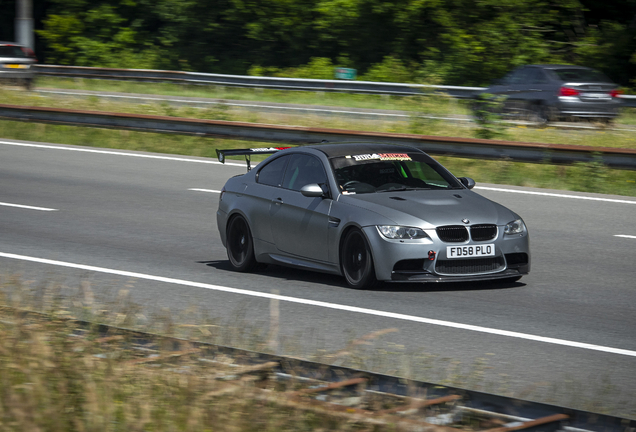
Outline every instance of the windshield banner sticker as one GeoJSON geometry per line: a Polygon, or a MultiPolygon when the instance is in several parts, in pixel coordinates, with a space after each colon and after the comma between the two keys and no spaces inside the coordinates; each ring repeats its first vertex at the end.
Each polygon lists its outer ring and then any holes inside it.
{"type": "Polygon", "coordinates": [[[376,153],[372,154],[367,154],[350,156],[346,156],[347,159],[353,159],[356,161],[374,160],[389,161],[412,161],[411,157],[405,153],[376,153]]]}

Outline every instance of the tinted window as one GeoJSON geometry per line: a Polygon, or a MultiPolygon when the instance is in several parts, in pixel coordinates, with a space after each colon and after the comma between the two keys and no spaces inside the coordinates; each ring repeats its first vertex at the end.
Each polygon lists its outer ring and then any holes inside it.
{"type": "Polygon", "coordinates": [[[286,166],[291,156],[284,156],[275,159],[269,163],[259,170],[257,180],[258,183],[274,186],[281,186],[286,166]]]}
{"type": "Polygon", "coordinates": [[[413,153],[385,153],[363,154],[332,158],[331,161],[337,181],[343,193],[369,193],[396,190],[447,189],[462,188],[458,181],[439,164],[423,153],[413,153]]]}
{"type": "Polygon", "coordinates": [[[606,76],[602,73],[598,71],[594,70],[582,69],[555,69],[551,71],[557,75],[560,80],[568,82],[606,82],[611,83],[612,81],[606,76]]]}
{"type": "Polygon", "coordinates": [[[327,181],[326,175],[324,169],[320,160],[310,155],[297,154],[292,156],[286,171],[286,174],[283,183],[283,187],[298,191],[305,185],[315,183],[325,185],[327,181]]]}
{"type": "Polygon", "coordinates": [[[521,84],[527,82],[530,75],[531,70],[526,68],[522,68],[512,72],[506,79],[507,84],[521,84]]]}
{"type": "Polygon", "coordinates": [[[529,70],[529,74],[527,84],[547,84],[548,80],[546,76],[542,70],[537,68],[530,68],[529,70]]]}
{"type": "Polygon", "coordinates": [[[0,46],[0,57],[26,58],[27,56],[26,54],[20,47],[16,46],[0,46]]]}

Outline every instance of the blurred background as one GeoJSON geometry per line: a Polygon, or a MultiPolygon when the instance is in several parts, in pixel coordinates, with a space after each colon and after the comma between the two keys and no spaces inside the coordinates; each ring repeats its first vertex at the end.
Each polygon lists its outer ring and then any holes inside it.
{"type": "MultiPolygon", "coordinates": [[[[35,51],[40,63],[81,66],[161,69],[205,72],[333,79],[334,67],[355,68],[359,80],[475,86],[485,86],[517,66],[536,63],[562,63],[587,66],[600,70],[629,92],[636,84],[636,0],[567,0],[558,2],[543,0],[449,0],[431,1],[409,0],[264,0],[260,1],[228,0],[32,0],[35,51]]],[[[15,41],[16,13],[19,0],[0,0],[0,40],[15,41]]]]}

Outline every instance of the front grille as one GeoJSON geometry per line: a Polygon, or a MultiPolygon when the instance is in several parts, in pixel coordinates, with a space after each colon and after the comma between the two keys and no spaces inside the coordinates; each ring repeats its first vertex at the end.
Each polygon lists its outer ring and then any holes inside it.
{"type": "Polygon", "coordinates": [[[468,240],[468,232],[465,226],[457,225],[452,225],[450,226],[441,226],[436,229],[437,234],[440,239],[445,242],[464,242],[468,240]]]}
{"type": "Polygon", "coordinates": [[[503,256],[498,257],[470,259],[462,259],[440,260],[437,261],[435,271],[440,274],[450,274],[454,275],[469,274],[488,273],[503,269],[505,267],[503,256]]]}
{"type": "Polygon", "coordinates": [[[485,224],[481,225],[475,225],[471,226],[470,230],[471,234],[472,241],[486,241],[494,239],[497,235],[497,226],[492,224],[485,224]]]}

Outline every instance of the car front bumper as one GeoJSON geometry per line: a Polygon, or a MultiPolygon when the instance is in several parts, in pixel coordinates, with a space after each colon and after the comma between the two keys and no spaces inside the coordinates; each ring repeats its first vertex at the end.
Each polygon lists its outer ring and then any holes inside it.
{"type": "Polygon", "coordinates": [[[460,244],[442,242],[433,231],[426,231],[430,238],[414,240],[390,240],[383,237],[374,225],[363,229],[371,246],[377,278],[382,281],[403,282],[458,282],[503,279],[516,277],[529,273],[531,264],[529,245],[529,239],[527,233],[509,236],[503,234],[503,227],[499,227],[497,238],[487,242],[478,242],[468,241],[460,244]],[[491,257],[456,259],[447,257],[447,246],[482,246],[486,244],[495,245],[495,255],[491,257]]]}

